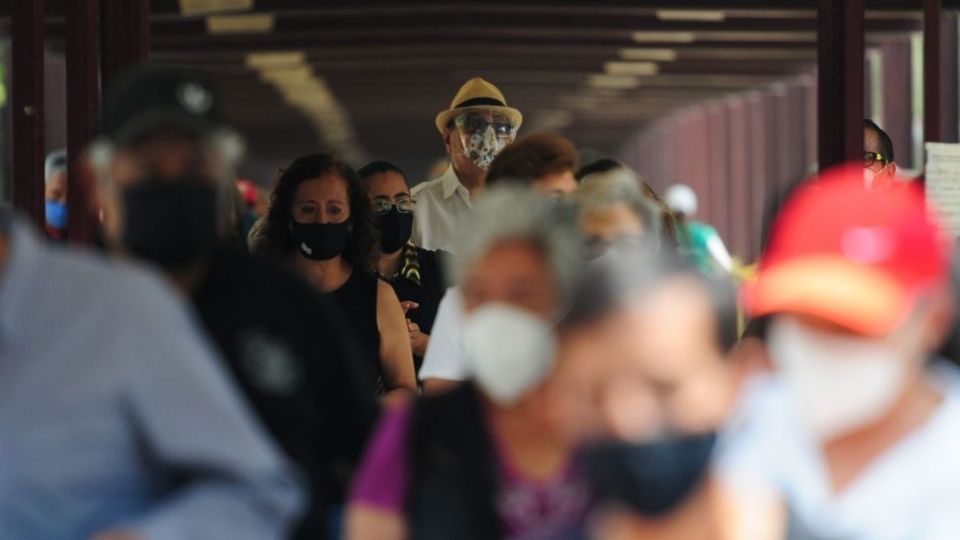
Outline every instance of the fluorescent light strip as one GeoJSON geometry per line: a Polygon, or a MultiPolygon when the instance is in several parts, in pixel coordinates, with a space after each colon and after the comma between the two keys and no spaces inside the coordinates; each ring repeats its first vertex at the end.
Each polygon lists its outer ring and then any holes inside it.
{"type": "Polygon", "coordinates": [[[253,10],[254,4],[254,0],[179,0],[180,11],[183,16],[192,16],[253,10]]]}
{"type": "Polygon", "coordinates": [[[817,37],[815,32],[781,32],[759,31],[707,31],[695,33],[695,41],[710,41],[733,42],[743,41],[770,42],[815,42],[817,37]]]}
{"type": "Polygon", "coordinates": [[[686,21],[709,22],[722,22],[726,19],[726,15],[723,11],[701,10],[657,10],[655,13],[657,19],[664,21],[686,21]]]}
{"type": "Polygon", "coordinates": [[[275,23],[275,17],[271,14],[251,14],[249,15],[216,15],[208,16],[206,20],[207,29],[210,34],[269,33],[274,29],[275,23]]]}
{"type": "Polygon", "coordinates": [[[588,83],[589,87],[607,89],[611,88],[620,89],[625,89],[636,88],[639,84],[637,77],[624,75],[590,75],[588,79],[588,83]]]}
{"type": "Polygon", "coordinates": [[[606,75],[632,75],[645,76],[656,75],[659,71],[659,66],[653,62],[639,62],[617,61],[606,62],[604,67],[606,75]]]}
{"type": "Polygon", "coordinates": [[[671,62],[676,60],[678,56],[677,51],[672,49],[658,49],[636,48],[620,50],[620,58],[624,60],[639,61],[671,62]]]}
{"type": "Polygon", "coordinates": [[[638,42],[688,43],[694,42],[696,38],[693,32],[654,31],[639,31],[631,33],[633,41],[638,42]]]}
{"type": "Polygon", "coordinates": [[[303,51],[285,51],[283,52],[260,52],[248,53],[245,58],[245,63],[248,68],[255,69],[267,69],[286,68],[304,65],[307,57],[303,51]]]}

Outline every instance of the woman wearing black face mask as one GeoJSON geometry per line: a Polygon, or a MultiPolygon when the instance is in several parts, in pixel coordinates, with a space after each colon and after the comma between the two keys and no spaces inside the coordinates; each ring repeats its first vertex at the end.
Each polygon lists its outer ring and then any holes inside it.
{"type": "Polygon", "coordinates": [[[379,376],[377,381],[371,381],[371,390],[387,394],[416,392],[416,384],[408,331],[401,306],[393,289],[376,275],[377,238],[370,201],[353,169],[330,154],[318,153],[297,158],[281,175],[271,196],[271,204],[257,237],[251,239],[251,247],[255,253],[271,256],[287,263],[303,275],[322,292],[331,296],[340,307],[364,348],[364,353],[379,376]]]}
{"type": "Polygon", "coordinates": [[[412,198],[405,174],[397,166],[385,161],[375,161],[357,170],[373,202],[377,223],[380,233],[379,258],[377,264],[378,274],[392,286],[406,312],[412,349],[417,370],[422,362],[439,304],[448,286],[441,264],[446,256],[444,252],[421,249],[410,242],[413,224],[416,201],[412,198]]]}

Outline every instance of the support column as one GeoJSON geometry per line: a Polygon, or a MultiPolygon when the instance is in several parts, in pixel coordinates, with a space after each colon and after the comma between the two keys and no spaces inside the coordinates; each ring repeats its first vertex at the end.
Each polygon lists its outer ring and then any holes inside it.
{"type": "Polygon", "coordinates": [[[150,42],[150,0],[102,0],[102,79],[104,86],[119,72],[125,68],[145,62],[149,54],[150,42]]]}
{"type": "Polygon", "coordinates": [[[12,163],[12,196],[14,207],[40,227],[45,224],[44,197],[44,119],[44,0],[14,0],[11,24],[12,93],[11,100],[13,158],[12,163]]]}
{"type": "Polygon", "coordinates": [[[69,214],[68,233],[71,241],[86,243],[95,237],[97,226],[92,200],[92,179],[77,166],[79,157],[90,141],[99,109],[100,98],[99,67],[98,0],[71,0],[64,3],[66,27],[67,113],[67,148],[69,164],[68,177],[68,198],[69,214]]]}
{"type": "Polygon", "coordinates": [[[941,26],[942,18],[942,0],[924,0],[923,64],[924,100],[924,141],[942,142],[943,131],[942,126],[942,82],[941,65],[942,47],[941,42],[942,30],[941,26]]]}
{"type": "Polygon", "coordinates": [[[818,157],[820,170],[845,162],[862,160],[863,116],[864,28],[863,24],[864,6],[863,0],[819,0],[818,25],[818,157]]]}

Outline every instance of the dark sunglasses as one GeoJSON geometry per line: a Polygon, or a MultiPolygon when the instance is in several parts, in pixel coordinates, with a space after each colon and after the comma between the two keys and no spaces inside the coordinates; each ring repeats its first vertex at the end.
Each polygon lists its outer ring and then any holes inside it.
{"type": "Polygon", "coordinates": [[[877,152],[864,152],[863,157],[863,166],[866,168],[873,166],[877,162],[881,163],[883,166],[890,162],[881,153],[877,152]]]}

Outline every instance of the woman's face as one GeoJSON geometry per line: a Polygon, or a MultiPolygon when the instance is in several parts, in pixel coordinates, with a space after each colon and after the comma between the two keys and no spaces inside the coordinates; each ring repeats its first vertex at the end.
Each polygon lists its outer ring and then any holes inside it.
{"type": "Polygon", "coordinates": [[[470,267],[462,283],[465,313],[469,314],[482,305],[495,302],[509,304],[526,310],[549,320],[553,316],[558,306],[558,295],[553,277],[541,252],[524,240],[507,240],[499,243],[489,250],[470,267]]]}
{"type": "Polygon", "coordinates": [[[295,193],[291,213],[292,219],[298,223],[342,223],[350,218],[350,208],[346,180],[335,174],[327,174],[322,176],[301,182],[295,193]]]}

